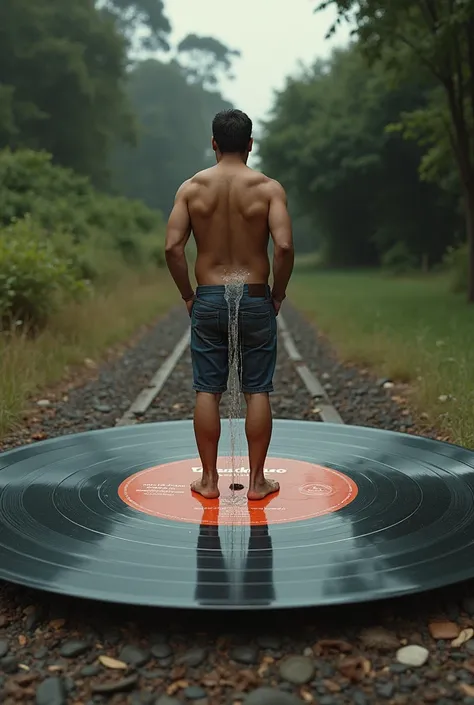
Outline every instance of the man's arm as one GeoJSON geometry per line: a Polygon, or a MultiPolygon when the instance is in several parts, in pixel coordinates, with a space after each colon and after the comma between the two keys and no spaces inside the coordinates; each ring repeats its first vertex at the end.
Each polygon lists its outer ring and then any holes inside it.
{"type": "Polygon", "coordinates": [[[272,296],[274,300],[280,303],[286,296],[286,290],[294,267],[294,251],[291,219],[288,212],[286,194],[282,186],[277,182],[272,182],[269,210],[269,228],[274,245],[273,272],[273,283],[272,296]]]}
{"type": "Polygon", "coordinates": [[[171,275],[179,290],[182,297],[185,301],[191,300],[194,295],[193,289],[189,278],[188,267],[185,252],[185,248],[191,232],[191,223],[188,208],[188,182],[186,182],[177,190],[173,209],[168,220],[165,249],[165,254],[167,265],[171,275]]]}

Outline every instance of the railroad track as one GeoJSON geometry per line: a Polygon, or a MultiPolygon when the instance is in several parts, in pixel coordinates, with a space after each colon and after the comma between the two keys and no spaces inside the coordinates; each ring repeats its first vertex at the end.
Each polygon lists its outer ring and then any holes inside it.
{"type": "MultiPolygon", "coordinates": [[[[289,358],[293,364],[309,395],[317,406],[319,415],[322,421],[328,423],[345,423],[332,404],[322,384],[308,367],[298,350],[284,318],[280,312],[278,318],[279,338],[289,358]]],[[[188,327],[185,332],[179,340],[172,351],[155,373],[147,386],[142,389],[128,409],[116,423],[115,426],[124,426],[136,424],[139,419],[143,417],[154,401],[159,396],[171,374],[189,346],[190,340],[190,331],[188,327]]]]}

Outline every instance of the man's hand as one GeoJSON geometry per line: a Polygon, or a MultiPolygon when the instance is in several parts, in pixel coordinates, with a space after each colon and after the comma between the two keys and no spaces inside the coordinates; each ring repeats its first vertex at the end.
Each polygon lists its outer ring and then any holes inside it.
{"type": "Polygon", "coordinates": [[[194,305],[195,297],[193,297],[193,298],[185,302],[186,303],[186,307],[189,315],[191,318],[193,306],[194,305]]]}
{"type": "Polygon", "coordinates": [[[278,316],[282,303],[281,301],[277,301],[276,299],[272,299],[272,302],[275,310],[276,316],[278,316]]]}

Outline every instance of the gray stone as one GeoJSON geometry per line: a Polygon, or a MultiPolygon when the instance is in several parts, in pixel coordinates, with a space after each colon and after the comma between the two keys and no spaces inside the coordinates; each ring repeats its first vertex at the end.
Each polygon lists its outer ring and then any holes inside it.
{"type": "Polygon", "coordinates": [[[197,667],[206,659],[207,655],[207,651],[203,648],[196,647],[190,650],[175,660],[177,665],[184,665],[193,668],[197,667]]]}
{"type": "Polygon", "coordinates": [[[387,684],[379,685],[376,687],[376,691],[379,696],[383,698],[388,699],[392,698],[393,695],[395,691],[395,686],[391,683],[385,683],[387,684]]]}
{"type": "Polygon", "coordinates": [[[180,701],[174,698],[165,695],[160,696],[155,702],[155,705],[181,705],[180,701]]]}
{"type": "Polygon", "coordinates": [[[138,678],[137,674],[133,674],[120,680],[103,683],[100,683],[92,685],[92,692],[102,694],[111,694],[121,692],[125,692],[132,689],[137,684],[138,678]]]}
{"type": "Polygon", "coordinates": [[[6,640],[1,639],[3,640],[0,640],[0,658],[3,658],[8,653],[9,649],[9,642],[6,640]]]}
{"type": "Polygon", "coordinates": [[[126,645],[121,651],[119,656],[119,660],[136,667],[143,666],[149,661],[150,657],[150,652],[139,648],[133,645],[126,645]]]}
{"type": "Polygon", "coordinates": [[[99,666],[95,664],[91,664],[83,667],[80,672],[82,676],[87,677],[92,677],[98,675],[99,671],[101,670],[99,666]]]}
{"type": "Polygon", "coordinates": [[[155,701],[155,695],[148,692],[144,692],[140,693],[136,692],[131,695],[130,701],[130,705],[152,705],[155,701]]]}
{"type": "Polygon", "coordinates": [[[334,697],[330,695],[324,695],[318,700],[318,704],[321,705],[335,705],[337,701],[336,701],[334,697]]]}
{"type": "Polygon", "coordinates": [[[198,700],[206,697],[207,693],[204,689],[198,686],[190,686],[184,689],[183,694],[188,700],[198,700]]]}
{"type": "Polygon", "coordinates": [[[244,705],[302,705],[303,701],[295,695],[287,693],[277,689],[263,687],[256,690],[249,694],[244,701],[244,705]]]}
{"type": "Polygon", "coordinates": [[[166,677],[168,672],[164,669],[156,669],[152,670],[146,669],[140,669],[139,674],[144,678],[148,680],[154,680],[166,677]]]}
{"type": "Polygon", "coordinates": [[[280,638],[274,635],[265,635],[258,638],[257,641],[258,644],[261,648],[266,649],[278,650],[281,646],[282,642],[280,638]]]}
{"type": "Polygon", "coordinates": [[[74,680],[69,676],[65,676],[64,679],[64,685],[65,689],[68,693],[72,693],[75,690],[76,686],[74,680]]]}
{"type": "Polygon", "coordinates": [[[230,653],[230,659],[237,662],[249,665],[254,665],[258,663],[258,649],[252,646],[236,646],[230,653]]]}
{"type": "Polygon", "coordinates": [[[335,671],[334,667],[330,664],[325,662],[321,662],[323,663],[318,664],[322,678],[330,678],[334,675],[335,671]]]}
{"type": "Polygon", "coordinates": [[[59,653],[62,657],[69,658],[74,658],[79,656],[87,652],[91,647],[91,646],[88,642],[79,640],[72,640],[64,643],[61,648],[59,653]]]}
{"type": "Polygon", "coordinates": [[[172,649],[168,644],[164,643],[157,643],[152,646],[151,652],[154,657],[158,659],[163,659],[167,658],[172,655],[172,649]]]}
{"type": "Polygon", "coordinates": [[[354,691],[352,694],[352,699],[353,705],[368,705],[368,701],[366,695],[361,691],[354,691]]]}
{"type": "Polygon", "coordinates": [[[41,612],[40,608],[34,607],[28,614],[25,623],[25,628],[27,632],[34,630],[37,626],[41,619],[41,612]]]}
{"type": "Polygon", "coordinates": [[[302,685],[309,682],[313,677],[315,670],[314,661],[308,657],[302,656],[293,656],[285,659],[280,665],[279,671],[281,678],[296,685],[302,685]]]}
{"type": "Polygon", "coordinates": [[[33,655],[35,659],[39,660],[43,659],[47,657],[49,653],[48,648],[44,646],[43,646],[41,647],[40,647],[35,651],[33,655]]]}
{"type": "Polygon", "coordinates": [[[407,676],[402,676],[400,679],[400,685],[405,688],[414,689],[418,687],[423,681],[415,674],[407,676]]]}
{"type": "Polygon", "coordinates": [[[109,413],[112,411],[112,407],[111,407],[107,405],[100,404],[96,404],[94,407],[94,409],[100,413],[109,413]]]}
{"type": "Polygon", "coordinates": [[[461,669],[456,672],[457,679],[458,679],[464,682],[471,683],[473,680],[473,675],[465,669],[461,669]]]}
{"type": "Polygon", "coordinates": [[[474,655],[474,640],[470,640],[464,644],[464,647],[467,652],[472,655],[474,655]]]}
{"type": "Polygon", "coordinates": [[[50,677],[38,685],[36,692],[36,705],[66,705],[67,699],[65,689],[62,680],[57,677],[50,677]]]}
{"type": "Polygon", "coordinates": [[[4,673],[11,674],[16,673],[18,669],[18,659],[13,656],[6,656],[0,660],[0,672],[3,671],[4,673]]]}

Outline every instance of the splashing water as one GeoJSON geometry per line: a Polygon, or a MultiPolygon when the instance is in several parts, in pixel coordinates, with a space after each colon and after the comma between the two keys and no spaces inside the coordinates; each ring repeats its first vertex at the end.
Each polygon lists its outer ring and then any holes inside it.
{"type": "MultiPolygon", "coordinates": [[[[239,307],[243,295],[244,281],[242,275],[236,274],[228,278],[225,287],[225,298],[228,308],[228,345],[229,367],[229,399],[228,414],[230,430],[230,444],[232,479],[232,488],[236,481],[237,453],[241,457],[241,440],[239,427],[236,423],[241,414],[241,349],[239,335],[239,307]]],[[[231,495],[234,496],[234,488],[231,495]]]]}

